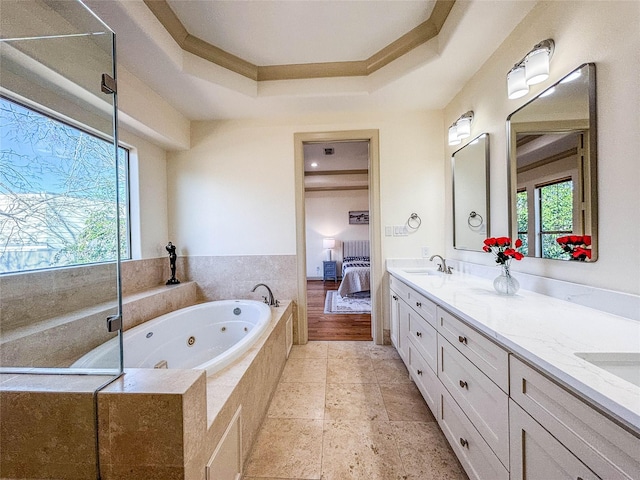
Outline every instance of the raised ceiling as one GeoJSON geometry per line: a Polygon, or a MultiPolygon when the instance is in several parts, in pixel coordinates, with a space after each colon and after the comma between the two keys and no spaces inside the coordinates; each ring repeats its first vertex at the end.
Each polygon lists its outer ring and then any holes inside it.
{"type": "MultiPolygon", "coordinates": [[[[375,71],[364,75],[260,81],[224,67],[205,57],[213,46],[252,65],[286,62],[330,62],[325,66],[362,61],[360,56],[385,50],[390,38],[417,28],[433,15],[438,3],[431,0],[421,2],[385,0],[373,1],[281,1],[274,0],[242,1],[178,0],[151,0],[174,8],[185,38],[189,34],[200,55],[185,49],[147,5],[149,0],[84,0],[116,33],[119,64],[146,84],[165,101],[191,120],[250,118],[267,118],[271,119],[328,115],[335,120],[337,115],[392,113],[443,109],[498,47],[537,2],[533,0],[456,0],[437,34],[375,71]]],[[[495,88],[504,88],[502,82],[495,88]]]]}
{"type": "Polygon", "coordinates": [[[435,0],[425,1],[277,1],[221,1],[199,2],[179,0],[168,0],[167,3],[191,35],[256,65],[273,65],[355,61],[368,58],[428,19],[435,4],[435,0]]]}
{"type": "Polygon", "coordinates": [[[276,0],[266,2],[192,2],[160,0],[144,0],[145,3],[181,48],[193,54],[255,81],[361,76],[369,75],[437,36],[456,0],[350,2],[322,1],[301,2],[276,0]]]}

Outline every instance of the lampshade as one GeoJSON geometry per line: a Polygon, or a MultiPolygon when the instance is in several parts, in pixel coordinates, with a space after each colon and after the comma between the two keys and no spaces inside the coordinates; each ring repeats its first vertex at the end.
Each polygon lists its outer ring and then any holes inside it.
{"type": "Polygon", "coordinates": [[[451,145],[457,145],[461,143],[461,139],[457,137],[457,128],[456,123],[449,128],[448,133],[448,144],[451,145]]]}
{"type": "Polygon", "coordinates": [[[323,248],[326,249],[331,249],[335,248],[335,239],[333,238],[324,238],[323,241],[323,248]]]}
{"type": "Polygon", "coordinates": [[[541,83],[549,77],[549,67],[550,53],[547,48],[540,48],[529,53],[524,59],[526,84],[531,85],[541,83]]]}
{"type": "Polygon", "coordinates": [[[472,117],[470,116],[462,116],[456,123],[456,128],[457,132],[456,133],[458,139],[463,139],[469,137],[471,133],[471,129],[472,117]]]}
{"type": "Polygon", "coordinates": [[[524,65],[516,65],[507,75],[508,99],[516,99],[521,97],[527,94],[529,90],[526,80],[525,75],[525,69],[524,65]]]}

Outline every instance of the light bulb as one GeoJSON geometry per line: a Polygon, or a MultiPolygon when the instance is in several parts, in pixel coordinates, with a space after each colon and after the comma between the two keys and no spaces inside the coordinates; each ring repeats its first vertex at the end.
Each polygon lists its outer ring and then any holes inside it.
{"type": "Polygon", "coordinates": [[[449,145],[457,145],[461,143],[461,139],[458,138],[457,133],[457,128],[455,124],[449,128],[448,135],[448,141],[449,145]]]}
{"type": "Polygon", "coordinates": [[[550,53],[547,48],[540,48],[542,49],[535,50],[529,53],[524,59],[526,83],[530,85],[541,83],[549,77],[549,59],[550,53]]]}
{"type": "Polygon", "coordinates": [[[508,99],[516,99],[521,97],[525,95],[529,92],[529,88],[526,81],[525,74],[525,69],[523,65],[515,66],[507,75],[508,99]]]}

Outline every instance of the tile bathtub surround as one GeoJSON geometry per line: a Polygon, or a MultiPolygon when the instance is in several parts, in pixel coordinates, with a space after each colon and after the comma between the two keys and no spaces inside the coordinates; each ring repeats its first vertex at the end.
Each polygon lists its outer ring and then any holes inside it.
{"type": "Polygon", "coordinates": [[[262,300],[262,295],[266,295],[266,291],[262,287],[254,293],[250,291],[257,283],[265,283],[271,288],[276,298],[282,300],[297,299],[297,271],[295,255],[247,255],[243,256],[200,256],[178,257],[176,276],[198,282],[198,301],[206,301],[239,298],[262,300]]]}
{"type": "MultiPolygon", "coordinates": [[[[244,255],[240,256],[194,256],[178,257],[176,267],[176,278],[188,280],[197,282],[197,302],[231,299],[251,299],[261,301],[263,296],[267,294],[266,290],[262,286],[252,294],[251,290],[257,283],[266,283],[271,289],[276,299],[282,302],[292,300],[297,305],[297,267],[295,255],[244,255]]],[[[294,309],[293,336],[295,342],[298,337],[297,324],[297,315],[294,309]]]]}
{"type": "Polygon", "coordinates": [[[106,377],[68,376],[64,379],[54,375],[21,375],[17,376],[3,375],[0,395],[0,478],[54,478],[62,480],[82,480],[96,477],[96,436],[93,392],[106,381],[106,377]]]}
{"type": "Polygon", "coordinates": [[[334,480],[358,479],[369,480],[407,479],[418,480],[467,478],[436,422],[393,347],[375,345],[370,342],[310,342],[305,345],[294,345],[253,449],[245,466],[245,480],[290,479],[313,479],[334,480]]]}

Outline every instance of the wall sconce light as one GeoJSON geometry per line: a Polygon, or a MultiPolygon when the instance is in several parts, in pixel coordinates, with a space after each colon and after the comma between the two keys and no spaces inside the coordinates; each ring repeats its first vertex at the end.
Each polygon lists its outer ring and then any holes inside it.
{"type": "Polygon", "coordinates": [[[555,42],[551,39],[547,39],[537,44],[536,44],[530,52],[508,72],[507,77],[508,99],[517,99],[527,94],[529,90],[529,86],[534,84],[541,83],[549,77],[549,70],[550,60],[553,55],[555,47],[555,42]]]}
{"type": "Polygon", "coordinates": [[[323,249],[328,249],[328,258],[327,256],[328,261],[331,261],[332,249],[335,248],[336,243],[334,238],[324,238],[323,241],[323,249]]]}
{"type": "Polygon", "coordinates": [[[460,117],[449,127],[448,134],[448,145],[457,145],[461,143],[462,139],[469,137],[471,133],[471,124],[473,120],[474,115],[474,111],[468,111],[460,117]]]}

